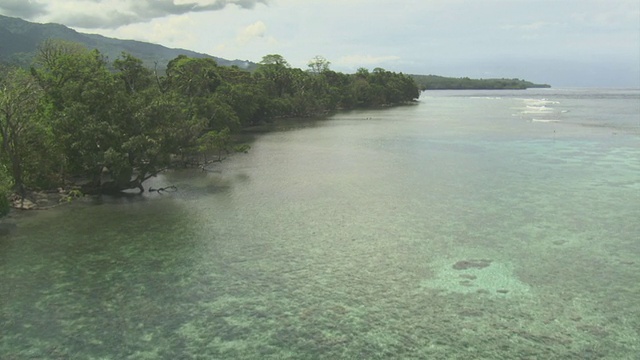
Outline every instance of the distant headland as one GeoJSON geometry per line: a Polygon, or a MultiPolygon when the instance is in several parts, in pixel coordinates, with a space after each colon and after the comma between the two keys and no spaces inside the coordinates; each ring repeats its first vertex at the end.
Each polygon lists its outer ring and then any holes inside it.
{"type": "Polygon", "coordinates": [[[529,81],[518,79],[471,79],[467,77],[460,78],[446,77],[434,75],[410,75],[414,80],[421,90],[497,90],[539,88],[550,88],[551,86],[547,84],[536,84],[529,81]]]}

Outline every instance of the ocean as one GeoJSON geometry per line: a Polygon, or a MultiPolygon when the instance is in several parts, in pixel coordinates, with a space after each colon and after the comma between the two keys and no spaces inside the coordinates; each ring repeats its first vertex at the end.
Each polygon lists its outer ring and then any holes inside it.
{"type": "Polygon", "coordinates": [[[115,197],[87,197],[51,210],[15,213],[2,221],[16,228],[0,236],[0,359],[640,359],[640,103],[640,89],[552,89],[511,91],[426,91],[417,104],[383,109],[342,112],[325,118],[284,120],[265,127],[249,129],[243,135],[252,147],[248,154],[236,154],[207,170],[171,170],[149,181],[148,187],[176,186],[177,191],[115,197]]]}

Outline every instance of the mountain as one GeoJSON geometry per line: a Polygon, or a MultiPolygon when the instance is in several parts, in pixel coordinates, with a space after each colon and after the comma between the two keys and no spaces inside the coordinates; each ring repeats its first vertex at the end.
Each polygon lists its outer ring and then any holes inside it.
{"type": "Polygon", "coordinates": [[[244,69],[252,69],[257,66],[254,62],[239,60],[229,60],[183,49],[174,49],[155,44],[131,40],[123,40],[105,37],[100,35],[80,33],[61,24],[41,24],[29,22],[18,18],[8,17],[0,15],[0,62],[6,62],[21,65],[26,65],[30,64],[37,51],[38,46],[46,39],[60,39],[80,43],[91,49],[97,49],[110,60],[114,60],[120,56],[122,52],[126,52],[143,61],[145,65],[151,68],[158,64],[159,69],[164,69],[169,61],[180,55],[198,58],[212,58],[221,66],[237,66],[244,69]]]}

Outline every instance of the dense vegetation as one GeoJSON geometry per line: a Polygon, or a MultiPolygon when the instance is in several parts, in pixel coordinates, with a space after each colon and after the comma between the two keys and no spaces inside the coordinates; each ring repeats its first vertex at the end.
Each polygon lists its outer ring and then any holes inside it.
{"type": "Polygon", "coordinates": [[[547,88],[551,85],[543,84],[536,84],[528,81],[517,79],[471,79],[467,77],[461,78],[445,77],[433,75],[410,75],[417,83],[421,90],[474,90],[485,89],[489,90],[512,89],[543,88],[547,88]]]}
{"type": "Polygon", "coordinates": [[[0,72],[0,134],[2,141],[0,152],[0,187],[24,196],[27,189],[43,189],[67,186],[71,183],[83,183],[82,192],[105,193],[138,187],[143,192],[142,182],[178,161],[187,161],[199,158],[201,153],[224,153],[232,150],[230,135],[243,127],[259,124],[280,117],[300,117],[321,114],[339,109],[384,106],[414,101],[419,95],[418,87],[410,77],[376,68],[371,72],[365,69],[349,75],[330,70],[328,61],[319,56],[311,60],[307,71],[291,67],[281,55],[266,55],[255,72],[220,66],[212,59],[180,56],[170,61],[162,77],[145,67],[141,60],[125,53],[110,64],[98,50],[90,51],[79,44],[60,41],[47,41],[41,46],[32,69],[4,67],[0,72]]]}

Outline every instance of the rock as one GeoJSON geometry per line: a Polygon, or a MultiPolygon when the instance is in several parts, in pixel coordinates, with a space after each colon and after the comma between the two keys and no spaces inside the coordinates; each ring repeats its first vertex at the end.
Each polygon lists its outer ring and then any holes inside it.
{"type": "Polygon", "coordinates": [[[36,208],[36,204],[27,199],[16,199],[13,203],[13,207],[19,209],[29,210],[34,209],[36,208]]]}
{"type": "Polygon", "coordinates": [[[49,198],[47,197],[49,196],[45,193],[41,192],[35,192],[31,195],[35,198],[36,202],[39,202],[41,200],[49,198]]]}

